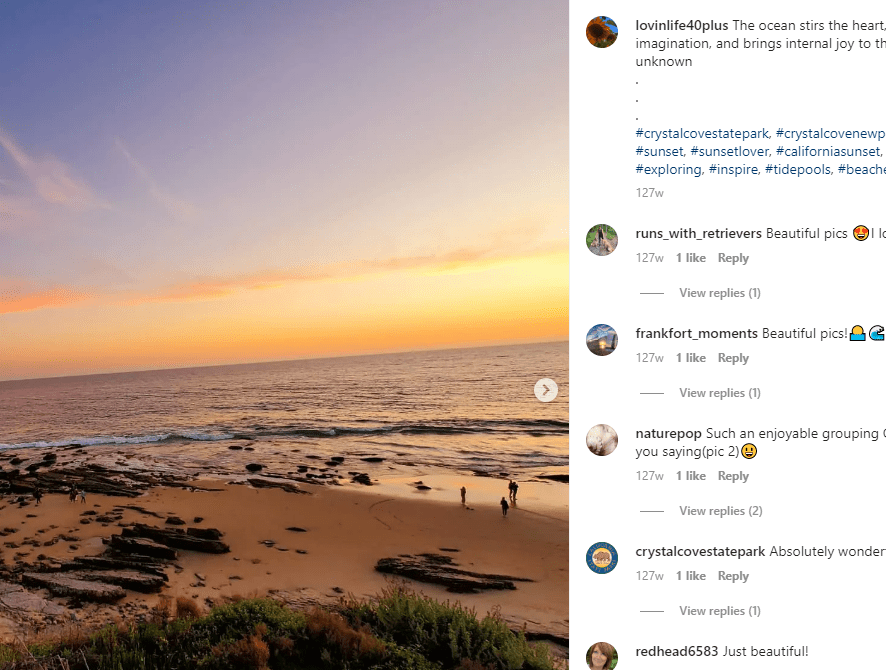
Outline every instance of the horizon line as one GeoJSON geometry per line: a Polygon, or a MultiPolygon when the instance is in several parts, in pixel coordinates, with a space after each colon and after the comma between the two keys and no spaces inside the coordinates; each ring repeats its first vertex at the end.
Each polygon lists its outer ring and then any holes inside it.
{"type": "Polygon", "coordinates": [[[258,360],[230,363],[218,363],[206,365],[187,365],[159,368],[137,368],[107,372],[101,372],[67,375],[55,375],[40,377],[27,377],[0,379],[0,385],[13,382],[39,381],[116,375],[149,372],[162,372],[176,370],[188,370],[209,368],[282,363],[298,361],[366,357],[412,353],[502,347],[538,344],[568,343],[568,339],[544,339],[516,340],[493,344],[472,344],[412,349],[363,353],[350,353],[334,355],[325,355],[266,360],[258,360]]]}

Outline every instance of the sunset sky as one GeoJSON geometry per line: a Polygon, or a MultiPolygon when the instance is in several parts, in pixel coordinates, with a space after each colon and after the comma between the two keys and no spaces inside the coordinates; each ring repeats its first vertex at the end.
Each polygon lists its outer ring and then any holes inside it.
{"type": "Polygon", "coordinates": [[[218,3],[17,2],[0,5],[0,378],[8,379],[567,338],[568,268],[566,3],[379,1],[366,2],[218,3]]]}

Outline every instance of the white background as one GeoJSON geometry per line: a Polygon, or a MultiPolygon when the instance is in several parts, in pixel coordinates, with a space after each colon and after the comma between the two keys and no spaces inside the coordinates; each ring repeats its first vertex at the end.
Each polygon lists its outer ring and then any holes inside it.
{"type": "Polygon", "coordinates": [[[886,33],[735,31],[733,21],[882,20],[886,14],[872,4],[844,3],[821,10],[757,2],[728,8],[704,2],[597,4],[575,0],[570,3],[570,362],[571,432],[570,629],[572,662],[578,667],[592,642],[607,641],[619,650],[619,668],[735,667],[750,660],[758,668],[878,667],[885,558],[639,559],[635,550],[665,546],[696,547],[886,547],[883,525],[884,428],[882,374],[886,343],[777,339],[701,341],[637,341],[635,329],[838,329],[886,323],[880,264],[886,245],[882,200],[886,176],[636,176],[635,165],[777,165],[886,165],[886,158],[639,158],[635,148],[689,148],[876,147],[876,140],[778,140],[776,129],[884,130],[881,49],[859,50],[857,39],[886,39],[886,33]],[[874,430],[880,440],[751,440],[760,450],[755,460],[634,458],[637,447],[741,446],[742,439],[637,440],[637,430],[761,429],[874,430]],[[873,230],[870,240],[639,240],[636,230],[708,229],[758,230],[809,227],[848,233],[861,222],[873,230]],[[638,39],[778,39],[782,50],[637,50],[638,39]],[[635,138],[636,129],[769,129],[771,140],[651,140],[635,138]],[[635,31],[635,23],[671,19],[728,22],[729,31],[635,31]],[[719,659],[637,657],[635,648],[719,645],[719,659]],[[620,238],[616,252],[604,258],[591,255],[584,242],[588,229],[599,222],[614,225],[620,238]],[[599,422],[616,428],[620,446],[610,457],[595,457],[585,447],[585,432],[599,422]],[[722,658],[723,648],[809,646],[807,658],[722,658]],[[602,322],[618,330],[619,348],[608,357],[592,356],[583,342],[589,328],[602,322]],[[620,28],[616,44],[606,49],[593,48],[583,36],[589,19],[610,15],[620,28]],[[619,566],[607,576],[591,573],[584,559],[589,545],[603,541],[619,551],[619,566]],[[680,505],[707,508],[763,506],[763,519],[682,516],[680,505]],[[762,291],[762,299],[681,299],[679,288],[748,290],[754,286],[762,291]],[[784,40],[838,38],[857,41],[852,51],[786,50],[784,40]],[[719,390],[761,388],[762,399],[684,399],[678,389],[719,390]],[[761,617],[681,616],[680,608],[761,607],[761,617]],[[635,58],[693,58],[693,67],[637,67],[635,58]],[[747,484],[716,482],[718,470],[751,474],[747,484]],[[750,573],[746,585],[717,581],[719,570],[750,573]],[[746,366],[717,364],[717,353],[750,355],[746,366]],[[718,252],[751,257],[745,267],[716,263],[718,252]],[[676,470],[706,472],[706,482],[676,481],[676,470]],[[705,572],[706,582],[676,581],[677,570],[705,572]],[[706,264],[676,263],[680,251],[706,255],[706,264]],[[676,363],[677,352],[707,355],[705,364],[676,363]],[[638,469],[665,473],[664,481],[638,482],[638,469]],[[664,198],[638,199],[638,186],[665,191],[664,198]],[[664,355],[663,363],[638,364],[640,351],[664,355]],[[664,581],[638,581],[639,569],[664,573],[664,581]],[[642,251],[665,257],[663,263],[638,263],[642,251]],[[640,514],[640,509],[664,509],[664,514],[640,514]],[[664,291],[664,296],[641,296],[640,291],[664,291]],[[641,396],[640,391],[664,391],[662,396],[641,396]]]}

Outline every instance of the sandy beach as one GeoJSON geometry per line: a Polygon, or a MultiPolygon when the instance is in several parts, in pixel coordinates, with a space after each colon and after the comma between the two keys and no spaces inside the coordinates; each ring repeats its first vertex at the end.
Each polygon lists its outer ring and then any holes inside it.
{"type": "MultiPolygon", "coordinates": [[[[136,498],[88,494],[85,505],[60,494],[47,494],[38,507],[28,496],[26,507],[14,503],[20,496],[6,495],[0,503],[0,524],[7,536],[0,538],[0,554],[7,570],[16,565],[20,574],[29,564],[57,565],[76,556],[97,556],[105,550],[104,540],[136,522],[172,529],[166,518],[177,515],[189,527],[218,529],[231,552],[218,555],[182,550],[167,571],[168,583],[158,594],[130,592],[116,603],[76,606],[74,619],[97,623],[147,612],[162,597],[190,596],[204,608],[232,595],[263,595],[269,593],[296,606],[336,602],[344,593],[366,598],[378,594],[393,578],[374,569],[380,559],[429,554],[449,556],[456,567],[472,572],[522,578],[513,590],[493,590],[476,593],[450,593],[442,586],[409,579],[402,580],[411,588],[440,600],[460,601],[482,614],[496,607],[513,626],[566,638],[568,634],[567,513],[565,506],[552,504],[552,490],[562,497],[569,487],[554,483],[522,484],[518,503],[504,519],[497,501],[507,488],[507,480],[476,478],[469,481],[468,503],[462,506],[454,481],[434,481],[428,497],[396,481],[373,487],[302,487],[303,493],[253,487],[244,483],[210,479],[191,482],[192,488],[154,487],[136,498]]],[[[30,603],[29,616],[10,607],[0,593],[0,638],[24,634],[24,627],[59,624],[71,613],[30,603]]],[[[28,589],[51,603],[66,606],[64,598],[52,598],[42,589],[28,589]]]]}

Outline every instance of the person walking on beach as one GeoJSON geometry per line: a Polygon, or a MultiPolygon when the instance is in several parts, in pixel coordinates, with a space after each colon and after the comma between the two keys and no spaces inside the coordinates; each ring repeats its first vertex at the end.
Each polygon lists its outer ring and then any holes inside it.
{"type": "Polygon", "coordinates": [[[463,485],[460,490],[461,496],[461,501],[463,505],[466,503],[466,489],[463,485]]]}
{"type": "Polygon", "coordinates": [[[510,480],[508,486],[509,493],[508,497],[511,501],[512,500],[514,499],[515,491],[515,482],[512,480],[510,480]]]}
{"type": "Polygon", "coordinates": [[[85,504],[86,500],[86,491],[81,489],[79,492],[79,495],[81,503],[85,504]]]}
{"type": "Polygon", "coordinates": [[[508,511],[509,505],[505,497],[502,497],[500,503],[502,510],[502,515],[506,517],[508,511]]]}
{"type": "Polygon", "coordinates": [[[36,506],[39,506],[42,498],[42,492],[39,488],[35,488],[34,493],[34,497],[36,501],[36,506]]]}
{"type": "Polygon", "coordinates": [[[518,485],[516,481],[512,481],[511,484],[511,494],[512,502],[515,503],[517,499],[518,485]]]}

